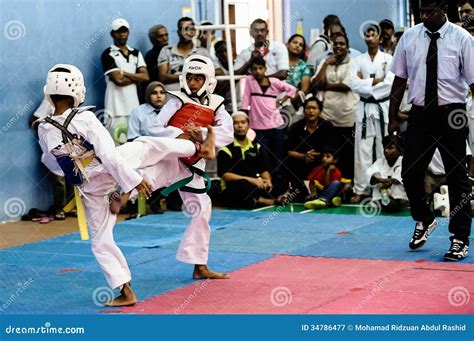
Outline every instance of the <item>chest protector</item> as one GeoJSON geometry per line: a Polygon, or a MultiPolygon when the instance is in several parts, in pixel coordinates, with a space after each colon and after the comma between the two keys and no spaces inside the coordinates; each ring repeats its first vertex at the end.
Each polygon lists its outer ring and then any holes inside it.
{"type": "MultiPolygon", "coordinates": [[[[181,129],[185,135],[191,136],[188,127],[192,124],[199,127],[206,127],[209,125],[214,125],[216,112],[220,106],[224,104],[224,99],[220,96],[211,94],[208,98],[208,105],[203,105],[198,103],[182,92],[178,91],[169,92],[169,94],[179,99],[183,105],[171,118],[168,123],[168,126],[172,126],[181,129]]],[[[197,155],[189,157],[181,158],[179,159],[187,165],[193,165],[200,159],[197,155]]]]}
{"type": "Polygon", "coordinates": [[[73,109],[66,119],[63,125],[47,116],[44,120],[51,124],[61,131],[63,142],[69,154],[67,155],[56,156],[57,161],[65,176],[67,182],[73,185],[78,186],[82,184],[84,180],[89,181],[85,167],[94,160],[95,155],[93,146],[81,136],[72,134],[67,128],[75,115],[83,111],[94,108],[90,106],[89,107],[77,108],[73,109]]]}

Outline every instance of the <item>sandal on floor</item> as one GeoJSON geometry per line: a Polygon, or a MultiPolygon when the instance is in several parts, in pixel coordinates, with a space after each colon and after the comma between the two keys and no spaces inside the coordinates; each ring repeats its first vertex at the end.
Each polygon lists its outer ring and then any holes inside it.
{"type": "Polygon", "coordinates": [[[66,214],[63,210],[59,210],[61,211],[56,212],[54,216],[54,219],[57,220],[65,220],[66,218],[66,214]]]}

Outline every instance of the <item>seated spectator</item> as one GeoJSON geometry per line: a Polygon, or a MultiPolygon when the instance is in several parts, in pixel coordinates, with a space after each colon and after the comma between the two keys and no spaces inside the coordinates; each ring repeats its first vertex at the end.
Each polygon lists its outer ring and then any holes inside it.
{"type": "Polygon", "coordinates": [[[241,52],[237,57],[234,65],[235,73],[239,75],[249,73],[253,60],[258,57],[263,57],[267,65],[266,74],[269,77],[277,78],[284,81],[288,76],[289,64],[288,51],[285,45],[281,43],[267,40],[268,32],[267,23],[261,19],[255,19],[250,26],[250,35],[254,40],[254,44],[241,52]]]}
{"type": "Polygon", "coordinates": [[[289,170],[287,176],[291,184],[293,190],[298,189],[298,194],[293,201],[302,203],[309,194],[304,182],[307,178],[309,174],[320,162],[320,157],[322,149],[327,145],[332,145],[333,135],[333,127],[331,123],[321,118],[320,115],[323,108],[323,103],[318,99],[310,95],[303,104],[304,112],[304,119],[293,124],[290,128],[288,134],[287,146],[288,152],[287,169],[289,170]]]}
{"type": "Polygon", "coordinates": [[[141,136],[150,136],[148,129],[166,101],[166,90],[164,85],[160,82],[154,81],[147,86],[145,94],[146,102],[133,110],[129,117],[127,135],[127,141],[132,141],[141,136]]]}
{"type": "Polygon", "coordinates": [[[262,145],[262,153],[270,163],[270,170],[272,171],[279,168],[284,157],[284,133],[283,129],[284,121],[279,109],[286,100],[295,96],[296,92],[296,88],[281,80],[266,76],[266,61],[261,57],[256,57],[251,64],[251,75],[246,78],[245,89],[242,101],[242,110],[249,113],[250,127],[255,130],[258,142],[262,145]],[[279,100],[276,99],[283,91],[287,94],[279,100]]]}
{"type": "Polygon", "coordinates": [[[356,118],[356,113],[359,97],[351,90],[350,86],[353,75],[353,62],[348,54],[349,48],[349,41],[346,35],[340,33],[331,35],[332,39],[334,54],[321,63],[312,81],[312,85],[319,91],[318,96],[323,100],[324,106],[321,116],[324,119],[332,123],[334,127],[334,136],[339,140],[335,146],[338,150],[339,158],[339,165],[345,177],[349,179],[353,179],[354,169],[354,126],[356,118]]]}
{"type": "Polygon", "coordinates": [[[195,46],[193,39],[196,34],[195,24],[192,18],[187,17],[181,17],[177,23],[179,42],[174,45],[164,47],[161,51],[158,58],[158,77],[161,82],[166,85],[167,91],[179,91],[180,89],[179,76],[182,72],[184,61],[188,56],[196,54],[205,56],[210,58],[210,55],[207,49],[195,46]]]}
{"type": "Polygon", "coordinates": [[[128,117],[133,109],[139,106],[139,102],[137,90],[137,83],[150,80],[144,59],[140,51],[127,45],[127,41],[129,36],[129,23],[124,19],[119,18],[114,20],[111,25],[111,33],[114,43],[103,52],[101,59],[106,82],[106,90],[104,104],[106,113],[111,116],[111,121],[109,127],[109,131],[113,137],[116,126],[128,123],[128,117]]]}
{"type": "Polygon", "coordinates": [[[372,188],[372,201],[380,203],[382,210],[393,213],[398,212],[403,208],[408,206],[408,199],[402,181],[402,158],[403,151],[400,138],[392,135],[388,135],[383,138],[384,157],[377,159],[375,163],[366,170],[367,177],[372,188]]]}
{"type": "Polygon", "coordinates": [[[341,198],[337,195],[341,192],[342,184],[342,176],[341,171],[336,167],[337,159],[336,149],[329,147],[325,147],[322,151],[321,164],[316,167],[308,176],[308,180],[310,181],[310,195],[304,205],[305,208],[310,209],[323,209],[332,206],[337,207],[341,205],[341,198]]]}
{"type": "Polygon", "coordinates": [[[261,146],[257,143],[251,141],[247,136],[249,129],[249,122],[248,117],[243,111],[232,115],[234,127],[234,142],[220,149],[217,156],[218,166],[218,174],[222,179],[221,184],[223,201],[226,206],[234,208],[239,208],[252,209],[258,206],[269,206],[281,203],[284,199],[283,193],[287,190],[287,183],[281,180],[277,180],[273,181],[266,163],[265,159],[261,153],[261,146]]]}

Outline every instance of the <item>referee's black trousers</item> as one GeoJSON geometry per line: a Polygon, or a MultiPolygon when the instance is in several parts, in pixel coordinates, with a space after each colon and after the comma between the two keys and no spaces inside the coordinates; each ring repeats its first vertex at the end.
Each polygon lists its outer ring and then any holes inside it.
{"type": "Polygon", "coordinates": [[[432,159],[435,149],[439,149],[444,166],[449,190],[450,210],[449,232],[457,239],[469,244],[471,224],[471,210],[470,199],[471,187],[468,179],[466,165],[466,142],[468,135],[468,121],[465,104],[451,104],[440,106],[433,110],[427,112],[423,107],[413,106],[410,113],[406,135],[405,151],[402,166],[402,175],[405,189],[410,202],[411,213],[414,220],[429,223],[435,218],[427,203],[424,185],[424,179],[427,168],[432,159]]]}

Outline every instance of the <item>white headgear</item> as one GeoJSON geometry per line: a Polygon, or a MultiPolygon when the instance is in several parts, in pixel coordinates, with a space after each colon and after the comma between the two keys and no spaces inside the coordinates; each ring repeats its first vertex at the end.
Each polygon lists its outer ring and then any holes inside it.
{"type": "Polygon", "coordinates": [[[77,107],[84,102],[86,89],[84,83],[83,73],[75,66],[67,64],[55,64],[49,71],[47,77],[46,84],[44,87],[44,93],[49,102],[53,104],[50,95],[60,95],[71,96],[74,100],[74,107],[77,107]]]}
{"type": "Polygon", "coordinates": [[[180,82],[180,86],[190,97],[192,93],[186,82],[186,76],[188,73],[193,74],[201,74],[205,75],[206,79],[204,84],[201,89],[197,92],[197,97],[201,98],[206,95],[213,93],[214,90],[217,84],[217,80],[215,78],[215,69],[214,64],[210,58],[200,55],[192,55],[185,60],[182,73],[179,77],[180,82]]]}

